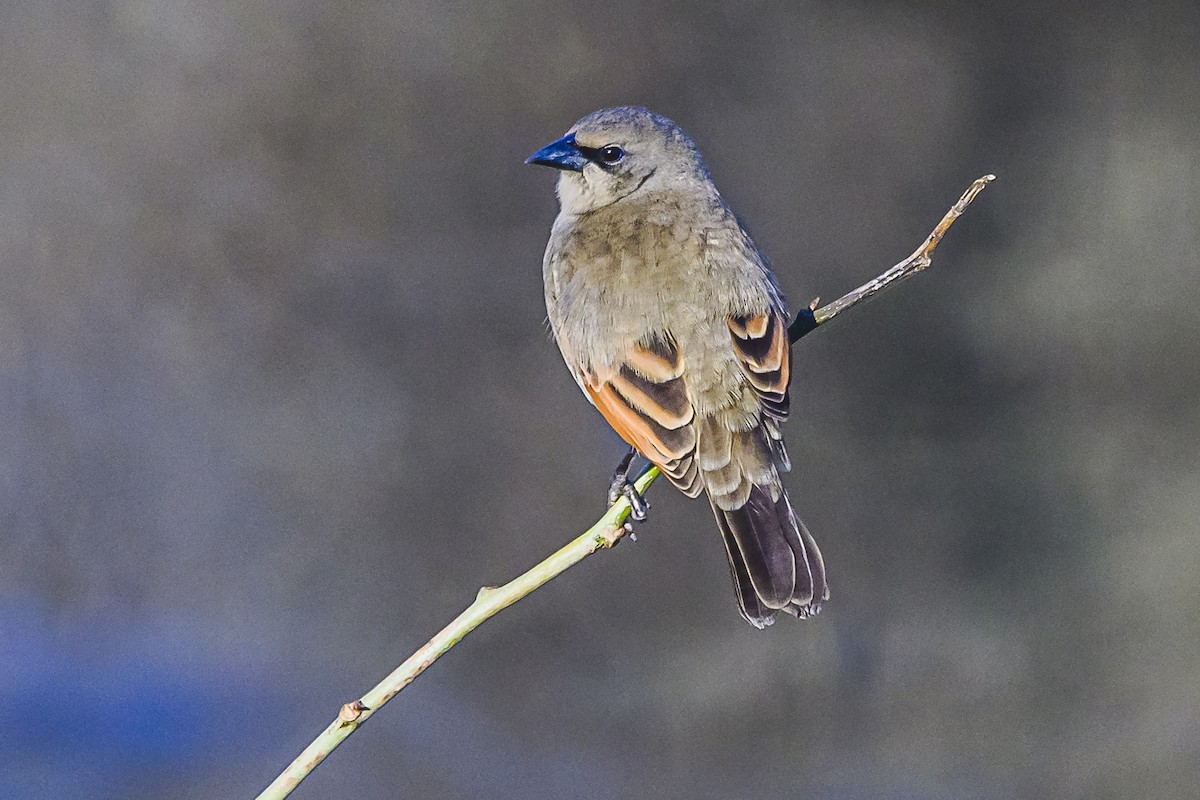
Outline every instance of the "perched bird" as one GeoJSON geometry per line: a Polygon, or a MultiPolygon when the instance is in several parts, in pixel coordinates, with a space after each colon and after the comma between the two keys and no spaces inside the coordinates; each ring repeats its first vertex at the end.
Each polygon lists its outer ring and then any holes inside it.
{"type": "MultiPolygon", "coordinates": [[[[543,264],[548,321],[565,360],[581,389],[619,435],[691,498],[706,492],[725,543],[740,612],[753,625],[763,629],[781,611],[803,618],[818,612],[828,593],[823,560],[814,539],[793,511],[779,474],[791,469],[779,427],[789,414],[790,351],[787,307],[767,262],[719,194],[695,144],[674,122],[639,106],[598,110],[576,122],[566,135],[534,153],[525,162],[560,169],[557,187],[561,210],[553,224],[543,264]]],[[[636,516],[644,516],[645,505],[625,476],[632,450],[614,478],[614,488],[629,497],[636,516]]]]}

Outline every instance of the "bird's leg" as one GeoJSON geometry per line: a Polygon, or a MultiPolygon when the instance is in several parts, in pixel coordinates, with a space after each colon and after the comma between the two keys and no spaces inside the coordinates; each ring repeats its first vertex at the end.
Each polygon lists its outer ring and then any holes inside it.
{"type": "Polygon", "coordinates": [[[643,495],[638,491],[629,476],[630,467],[633,461],[638,454],[636,449],[631,447],[616,467],[610,482],[607,496],[609,506],[622,497],[628,499],[631,508],[630,517],[634,520],[641,522],[646,519],[650,507],[643,495]]]}
{"type": "Polygon", "coordinates": [[[607,497],[609,506],[614,503],[623,495],[623,487],[629,483],[628,472],[633,460],[637,454],[636,448],[631,447],[622,458],[614,470],[609,485],[607,497]]]}

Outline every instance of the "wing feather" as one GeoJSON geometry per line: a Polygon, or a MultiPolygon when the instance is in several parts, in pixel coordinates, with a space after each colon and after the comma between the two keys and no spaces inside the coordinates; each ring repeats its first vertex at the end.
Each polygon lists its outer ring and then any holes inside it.
{"type": "Polygon", "coordinates": [[[698,495],[703,486],[694,458],[697,438],[693,423],[695,415],[682,374],[682,360],[674,343],[656,337],[631,348],[624,363],[603,373],[584,373],[581,382],[589,398],[617,433],[651,462],[658,466],[677,487],[690,496],[698,495]]]}
{"type": "Polygon", "coordinates": [[[786,419],[789,413],[790,353],[786,320],[774,310],[757,314],[733,316],[728,321],[733,347],[747,379],[759,395],[766,413],[777,420],[786,419]]]}

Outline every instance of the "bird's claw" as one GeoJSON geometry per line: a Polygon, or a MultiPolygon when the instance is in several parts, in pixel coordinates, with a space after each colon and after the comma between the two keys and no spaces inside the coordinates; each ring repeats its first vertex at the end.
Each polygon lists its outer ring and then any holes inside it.
{"type": "Polygon", "coordinates": [[[630,505],[630,518],[638,522],[646,521],[650,507],[649,503],[632,482],[626,481],[621,488],[621,496],[627,499],[630,505]]]}
{"type": "Polygon", "coordinates": [[[608,492],[608,502],[610,506],[622,498],[627,499],[630,505],[630,517],[634,520],[639,522],[644,521],[647,517],[650,506],[645,497],[639,492],[634,484],[623,473],[614,477],[608,492]]]}
{"type": "Polygon", "coordinates": [[[650,507],[648,502],[631,481],[628,474],[631,463],[636,455],[636,451],[631,448],[618,465],[613,474],[608,490],[607,498],[609,507],[622,498],[627,499],[630,505],[630,518],[639,522],[644,521],[647,517],[650,507]]]}

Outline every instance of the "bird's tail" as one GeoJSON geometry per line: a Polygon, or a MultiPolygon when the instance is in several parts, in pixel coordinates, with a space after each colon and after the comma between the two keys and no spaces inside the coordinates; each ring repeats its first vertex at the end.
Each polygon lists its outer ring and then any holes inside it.
{"type": "Polygon", "coordinates": [[[822,602],[829,599],[822,556],[811,534],[795,514],[785,492],[781,491],[778,500],[772,500],[768,488],[754,485],[745,504],[734,510],[721,509],[710,496],[710,501],[724,540],[741,615],[759,629],[771,624],[779,610],[802,618],[818,613],[822,602]]]}
{"type": "Polygon", "coordinates": [[[803,618],[819,612],[821,603],[829,598],[823,559],[814,538],[796,515],[779,478],[778,470],[787,466],[781,442],[760,425],[750,430],[723,434],[729,448],[716,448],[729,454],[724,467],[713,469],[712,451],[704,446],[705,436],[701,435],[700,466],[708,496],[724,540],[740,611],[744,618],[759,629],[771,624],[779,611],[803,618]]]}

